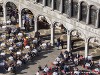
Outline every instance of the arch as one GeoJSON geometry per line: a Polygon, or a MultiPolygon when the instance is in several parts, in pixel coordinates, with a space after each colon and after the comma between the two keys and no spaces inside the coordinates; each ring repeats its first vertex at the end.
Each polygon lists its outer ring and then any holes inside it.
{"type": "Polygon", "coordinates": [[[87,39],[88,43],[91,39],[96,39],[96,37],[92,36],[88,37],[87,39]]]}
{"type": "Polygon", "coordinates": [[[42,29],[40,28],[45,29],[46,28],[47,29],[51,28],[52,23],[50,19],[46,16],[42,14],[37,14],[39,15],[35,16],[35,20],[37,20],[37,25],[38,23],[37,28],[42,29]],[[42,25],[44,26],[39,26],[42,25]]]}
{"type": "Polygon", "coordinates": [[[13,2],[7,1],[9,2],[6,2],[5,6],[6,8],[6,12],[7,10],[6,16],[8,16],[7,20],[5,21],[9,21],[11,22],[7,24],[13,24],[14,25],[18,24],[18,18],[19,20],[18,11],[18,6],[13,2]]]}
{"type": "Polygon", "coordinates": [[[36,17],[37,20],[39,17],[40,16],[44,16],[48,23],[52,25],[52,23],[50,19],[48,17],[44,15],[38,14],[36,17]]]}
{"type": "Polygon", "coordinates": [[[51,27],[55,27],[55,24],[58,23],[63,24],[63,26],[67,29],[69,28],[66,28],[64,24],[60,22],[55,21],[53,22],[51,27]]]}
{"type": "Polygon", "coordinates": [[[88,3],[84,1],[81,1],[80,4],[84,4],[88,5],[88,3]]]}
{"type": "Polygon", "coordinates": [[[29,10],[34,16],[34,12],[32,12],[30,8],[23,8],[22,7],[21,12],[25,9],[29,10]]]}
{"type": "Polygon", "coordinates": [[[87,39],[86,38],[86,35],[79,29],[71,29],[70,31],[70,35],[73,31],[76,31],[80,33],[81,33],[82,37],[83,35],[83,40],[87,39]]]}
{"type": "MultiPolygon", "coordinates": [[[[30,25],[27,27],[31,27],[34,28],[34,14],[31,10],[27,8],[23,8],[22,10],[21,8],[21,13],[22,21],[22,25],[25,27],[28,25],[30,25]],[[26,24],[27,24],[27,25],[26,25],[26,24]]],[[[27,32],[27,28],[24,29],[26,29],[27,32]]]]}
{"type": "Polygon", "coordinates": [[[13,4],[18,8],[18,5],[15,3],[11,1],[8,1],[4,4],[7,5],[8,3],[12,3],[13,4]]]}

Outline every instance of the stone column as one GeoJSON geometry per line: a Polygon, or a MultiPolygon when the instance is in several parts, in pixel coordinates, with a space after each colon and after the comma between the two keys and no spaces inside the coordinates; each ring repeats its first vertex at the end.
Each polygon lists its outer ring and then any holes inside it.
{"type": "Polygon", "coordinates": [[[43,0],[43,6],[47,5],[46,4],[46,0],[43,0]]]}
{"type": "Polygon", "coordinates": [[[19,18],[19,27],[22,27],[22,22],[21,11],[21,5],[19,3],[19,11],[18,9],[19,14],[18,12],[19,18]]]}
{"type": "Polygon", "coordinates": [[[95,28],[98,28],[99,26],[99,16],[100,12],[98,8],[97,12],[97,16],[95,28]]]}
{"type": "Polygon", "coordinates": [[[35,16],[34,21],[34,31],[37,32],[38,31],[37,24],[37,18],[35,16]]]}
{"type": "Polygon", "coordinates": [[[78,5],[78,12],[77,21],[80,21],[81,11],[81,6],[79,2],[78,5]]]}
{"type": "Polygon", "coordinates": [[[3,4],[3,12],[4,22],[2,23],[6,24],[7,22],[6,23],[7,19],[6,16],[7,18],[6,14],[7,16],[6,4],[3,4]]]}
{"type": "Polygon", "coordinates": [[[53,47],[54,43],[54,28],[55,27],[51,26],[51,44],[53,47]]]}
{"type": "Polygon", "coordinates": [[[19,13],[19,27],[22,27],[22,24],[21,13],[19,13]]]}
{"type": "Polygon", "coordinates": [[[90,12],[90,6],[88,6],[87,9],[87,13],[86,24],[89,24],[90,12]]]}
{"type": "Polygon", "coordinates": [[[71,35],[69,29],[67,32],[67,51],[70,52],[71,48],[71,35]]]}
{"type": "Polygon", "coordinates": [[[71,0],[69,0],[69,7],[68,12],[69,16],[68,14],[69,18],[73,15],[71,14],[72,12],[72,4],[71,0]]]}
{"type": "Polygon", "coordinates": [[[88,46],[89,48],[89,43],[88,39],[85,39],[85,58],[89,57],[88,56],[89,50],[88,46]]]}
{"type": "Polygon", "coordinates": [[[54,0],[52,0],[52,5],[51,6],[53,11],[54,9],[54,0]]]}
{"type": "Polygon", "coordinates": [[[63,11],[63,0],[61,0],[60,5],[60,13],[64,12],[63,11]]]}

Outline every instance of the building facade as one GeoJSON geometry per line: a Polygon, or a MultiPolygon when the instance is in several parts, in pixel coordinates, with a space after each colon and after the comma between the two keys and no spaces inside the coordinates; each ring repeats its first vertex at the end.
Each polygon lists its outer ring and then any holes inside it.
{"type": "Polygon", "coordinates": [[[21,14],[23,9],[28,9],[33,13],[34,19],[34,31],[36,32],[38,30],[37,25],[38,27],[37,21],[40,16],[45,17],[47,21],[50,25],[51,31],[51,43],[54,44],[54,31],[55,23],[59,23],[64,25],[63,26],[67,29],[67,50],[70,51],[71,49],[71,38],[72,32],[76,32],[74,33],[78,35],[84,40],[85,44],[85,57],[89,56],[88,55],[88,52],[89,42],[93,42],[99,45],[100,45],[100,22],[99,24],[100,20],[100,1],[98,0],[3,0],[3,5],[2,3],[3,11],[3,19],[4,19],[3,23],[6,24],[7,22],[7,13],[6,9],[7,7],[6,6],[8,2],[10,2],[14,4],[18,10],[18,22],[20,27],[24,26],[22,24],[22,14],[21,14]]]}

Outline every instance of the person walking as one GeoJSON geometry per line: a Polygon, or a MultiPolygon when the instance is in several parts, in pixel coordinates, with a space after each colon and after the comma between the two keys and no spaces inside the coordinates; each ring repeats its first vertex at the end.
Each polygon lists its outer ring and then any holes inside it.
{"type": "Polygon", "coordinates": [[[60,43],[63,50],[64,43],[65,42],[61,39],[60,43]]]}
{"type": "Polygon", "coordinates": [[[74,46],[73,48],[74,45],[74,41],[72,40],[71,40],[71,48],[73,51],[74,46]]]}
{"type": "Polygon", "coordinates": [[[59,39],[58,37],[57,42],[56,44],[58,49],[59,49],[60,43],[60,37],[59,39]]]}

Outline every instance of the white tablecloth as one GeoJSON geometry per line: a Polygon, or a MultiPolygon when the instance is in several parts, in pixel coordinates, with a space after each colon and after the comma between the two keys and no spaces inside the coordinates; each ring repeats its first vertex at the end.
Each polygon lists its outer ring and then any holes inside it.
{"type": "Polygon", "coordinates": [[[53,62],[54,66],[55,65],[59,63],[56,61],[53,62]]]}
{"type": "Polygon", "coordinates": [[[10,55],[9,60],[13,60],[13,57],[11,56],[10,55]]]}
{"type": "Polygon", "coordinates": [[[0,43],[2,44],[0,45],[5,47],[7,45],[4,43],[0,43]]]}
{"type": "Polygon", "coordinates": [[[13,42],[14,39],[9,39],[9,42],[13,42]]]}
{"type": "Polygon", "coordinates": [[[92,55],[88,56],[88,60],[92,60],[92,56],[90,56],[92,55]]]}
{"type": "Polygon", "coordinates": [[[8,26],[3,26],[1,27],[5,29],[7,27],[8,26]]]}
{"type": "Polygon", "coordinates": [[[38,42],[37,41],[37,40],[33,40],[33,44],[38,42]]]}
{"type": "Polygon", "coordinates": [[[90,67],[90,64],[88,63],[86,63],[85,66],[90,67]]]}
{"type": "Polygon", "coordinates": [[[81,73],[78,71],[74,71],[74,75],[75,74],[79,75],[81,73]]]}
{"type": "Polygon", "coordinates": [[[32,52],[36,53],[39,52],[35,49],[33,49],[32,52]]]}
{"type": "Polygon", "coordinates": [[[45,43],[43,43],[42,46],[45,47],[48,45],[45,43]]]}
{"type": "Polygon", "coordinates": [[[18,46],[22,46],[22,42],[19,42],[15,44],[18,46]]]}
{"type": "Polygon", "coordinates": [[[5,53],[3,51],[0,55],[5,56],[5,53]]]}
{"type": "Polygon", "coordinates": [[[30,49],[30,46],[25,46],[25,49],[30,49]]]}
{"type": "Polygon", "coordinates": [[[2,38],[6,38],[6,35],[2,34],[4,35],[1,35],[2,38]]]}
{"type": "Polygon", "coordinates": [[[5,64],[6,63],[2,62],[1,61],[0,66],[4,66],[5,64]]]}
{"type": "Polygon", "coordinates": [[[18,60],[17,61],[17,65],[22,65],[22,61],[18,60]]]}
{"type": "Polygon", "coordinates": [[[21,55],[21,52],[18,52],[15,54],[20,55],[21,55]]]}
{"type": "Polygon", "coordinates": [[[13,47],[9,47],[10,52],[11,51],[15,49],[13,47]]]}
{"type": "Polygon", "coordinates": [[[100,69],[98,68],[93,69],[97,72],[100,72],[100,69]]]}
{"type": "Polygon", "coordinates": [[[18,33],[18,36],[23,36],[23,34],[22,33],[18,33]]]}

